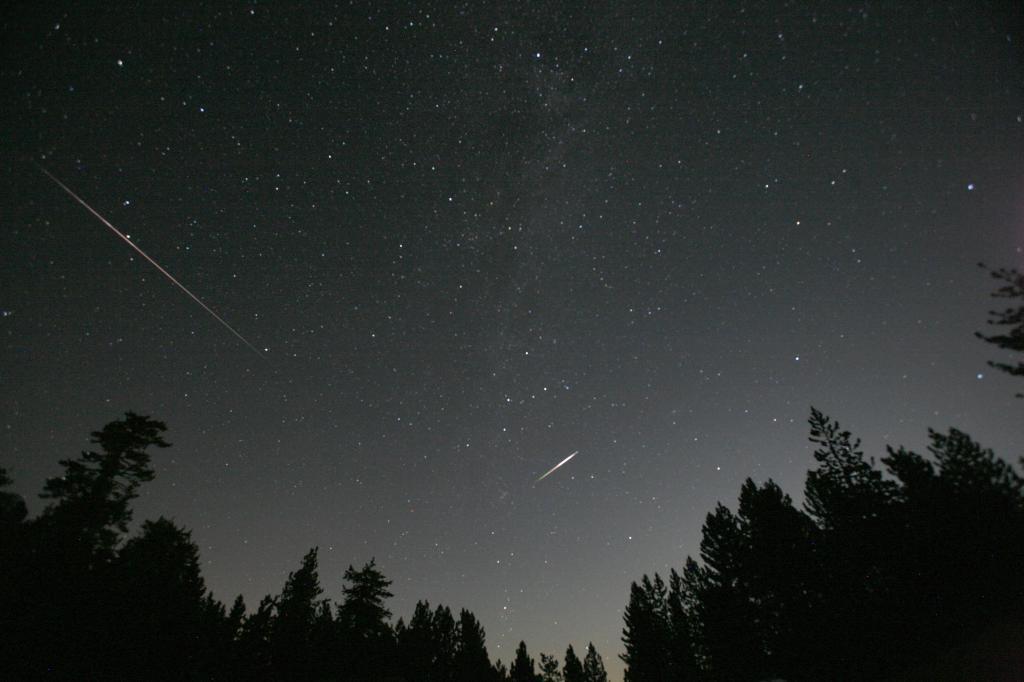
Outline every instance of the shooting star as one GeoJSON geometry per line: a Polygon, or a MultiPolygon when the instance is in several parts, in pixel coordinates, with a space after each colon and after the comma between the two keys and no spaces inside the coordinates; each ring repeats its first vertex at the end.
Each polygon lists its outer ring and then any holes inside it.
{"type": "Polygon", "coordinates": [[[565,464],[580,452],[577,450],[572,453],[545,473],[535,481],[535,484],[538,483],[555,471],[565,464]]]}
{"type": "Polygon", "coordinates": [[[39,164],[35,164],[39,169],[70,196],[81,205],[158,270],[162,274],[219,322],[224,327],[261,358],[266,359],[265,355],[201,300],[146,253],[127,236],[118,229],[97,211],[88,204],[55,176],[39,164]]]}

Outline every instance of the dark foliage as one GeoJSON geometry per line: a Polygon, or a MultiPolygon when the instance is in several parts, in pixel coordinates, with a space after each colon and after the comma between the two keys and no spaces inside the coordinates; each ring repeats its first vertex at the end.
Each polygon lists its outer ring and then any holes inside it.
{"type": "MultiPolygon", "coordinates": [[[[735,511],[720,504],[705,518],[698,556],[663,578],[656,573],[631,584],[623,631],[627,682],[898,679],[1017,679],[1024,662],[1020,623],[1024,621],[1024,479],[1013,467],[960,431],[931,432],[927,455],[892,447],[879,464],[863,455],[857,438],[814,408],[809,419],[815,464],[806,479],[802,509],[775,482],[744,481],[735,511]]],[[[0,641],[6,649],[4,679],[299,680],[370,682],[607,682],[605,666],[591,643],[582,661],[569,646],[561,670],[555,657],[540,654],[540,671],[522,641],[509,668],[489,661],[483,629],[472,613],[419,602],[408,622],[391,623],[389,581],[373,562],[344,572],[340,603],[323,597],[316,547],[309,551],[278,594],[265,596],[251,613],[240,596],[228,611],[204,586],[197,547],[189,531],[164,518],[145,522],[128,538],[138,487],[153,478],[149,450],[166,447],[163,423],[130,412],[91,435],[97,449],[60,462],[65,473],[47,481],[42,497],[51,501],[39,516],[29,520],[23,498],[2,490],[11,480],[0,468],[0,641]]],[[[983,338],[1006,349],[1019,350],[1020,312],[1007,311],[995,324],[1018,325],[1007,335],[983,338]]],[[[1022,296],[1020,277],[1011,271],[995,272],[1008,283],[999,295],[1022,296]]],[[[1018,367],[995,365],[1015,375],[1018,367]]]]}
{"type": "Polygon", "coordinates": [[[882,461],[885,473],[863,455],[857,440],[821,412],[812,409],[810,424],[816,467],[808,473],[803,512],[771,480],[760,487],[748,479],[742,487],[736,513],[720,504],[704,523],[700,563],[689,558],[681,575],[672,571],[667,592],[659,575],[633,583],[624,618],[626,680],[901,679],[913,675],[921,679],[971,679],[979,669],[996,678],[1024,664],[1018,627],[1024,616],[1024,480],[1012,467],[959,431],[930,432],[929,456],[892,448],[882,461]],[[1007,669],[974,666],[970,647],[979,647],[1007,669]],[[942,676],[934,661],[943,660],[942,676]],[[995,633],[979,640],[977,633],[995,633]]]}
{"type": "MultiPolygon", "coordinates": [[[[18,494],[0,490],[0,534],[13,531],[27,516],[27,509],[24,499],[18,494]]],[[[0,489],[9,486],[12,482],[4,468],[0,467],[0,489]]]]}
{"type": "Polygon", "coordinates": [[[571,644],[567,649],[565,655],[563,669],[563,676],[564,682],[585,682],[583,664],[575,653],[571,644]]]}
{"type": "MultiPolygon", "coordinates": [[[[3,532],[10,543],[3,555],[4,580],[0,581],[0,641],[18,656],[8,656],[10,679],[34,679],[44,675],[71,679],[88,670],[91,679],[115,679],[124,675],[111,653],[124,647],[119,640],[124,634],[125,622],[118,617],[119,604],[125,595],[115,579],[119,572],[117,550],[131,519],[130,501],[135,498],[140,484],[152,479],[148,448],[168,446],[161,436],[166,427],[160,422],[130,412],[91,435],[91,442],[100,449],[83,452],[78,458],[62,460],[64,474],[47,481],[42,497],[52,500],[40,516],[3,532]]],[[[167,536],[159,537],[162,526],[145,531],[136,558],[141,559],[167,536]]],[[[140,643],[136,652],[149,647],[140,643]]]]}
{"type": "Polygon", "coordinates": [[[458,639],[454,662],[455,678],[456,682],[471,682],[503,679],[495,669],[491,666],[485,645],[485,633],[483,628],[472,613],[464,609],[460,613],[458,629],[458,639]]]}
{"type": "Polygon", "coordinates": [[[521,641],[516,651],[515,657],[510,667],[509,674],[511,682],[540,682],[540,678],[535,671],[535,664],[534,659],[529,656],[525,642],[521,641]]]}
{"type": "MultiPolygon", "coordinates": [[[[126,538],[139,485],[154,478],[148,449],[166,446],[163,423],[131,413],[92,434],[98,449],[63,462],[64,475],[48,480],[43,497],[52,501],[39,517],[29,520],[23,499],[0,489],[0,641],[6,652],[3,679],[178,680],[274,680],[444,682],[504,682],[508,676],[503,666],[489,662],[484,630],[471,612],[462,609],[457,622],[449,608],[419,602],[409,624],[390,624],[389,582],[372,560],[359,569],[348,567],[338,604],[324,597],[319,572],[317,548],[312,548],[287,578],[280,594],[265,596],[251,613],[240,595],[228,610],[207,591],[200,570],[199,551],[189,532],[166,518],[143,522],[136,535],[126,538]]],[[[0,468],[0,488],[11,484],[6,471],[0,468]]]]}
{"type": "Polygon", "coordinates": [[[542,682],[562,682],[563,678],[559,667],[559,663],[557,657],[543,653],[540,653],[540,672],[539,677],[542,682]]]}
{"type": "MultiPolygon", "coordinates": [[[[978,337],[1002,349],[1019,354],[1024,353],[1024,275],[1016,270],[1004,268],[989,270],[982,263],[981,267],[989,271],[992,277],[1002,283],[992,296],[996,298],[1019,300],[1018,307],[1010,306],[1001,310],[990,310],[988,324],[1000,328],[998,333],[988,335],[977,333],[978,337]]],[[[990,361],[989,365],[1015,376],[1024,376],[1024,361],[1019,360],[1014,364],[1003,362],[990,361]]],[[[1017,397],[1024,397],[1024,393],[1019,393],[1017,397]]]]}
{"type": "Polygon", "coordinates": [[[608,682],[607,674],[601,657],[597,652],[593,644],[589,642],[587,653],[584,660],[584,678],[585,682],[608,682]]]}

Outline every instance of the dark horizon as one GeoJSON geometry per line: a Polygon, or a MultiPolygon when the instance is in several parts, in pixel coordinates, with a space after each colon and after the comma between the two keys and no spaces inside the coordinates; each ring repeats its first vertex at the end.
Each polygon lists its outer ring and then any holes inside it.
{"type": "Polygon", "coordinates": [[[408,615],[419,598],[472,610],[487,632],[490,655],[507,662],[523,639],[534,656],[595,644],[614,679],[621,679],[622,615],[634,579],[675,568],[698,550],[703,517],[720,501],[731,506],[745,478],[775,481],[801,506],[805,472],[814,464],[805,426],[811,404],[844,423],[876,457],[889,445],[924,450],[930,429],[960,428],[1011,462],[1024,450],[1018,382],[986,364],[1000,353],[972,335],[984,329],[993,281],[976,266],[1024,267],[1024,99],[1021,7],[830,5],[818,9],[549,3],[523,5],[269,6],[231,1],[166,12],[128,5],[17,7],[3,18],[4,155],[0,242],[0,461],[35,514],[43,482],[86,446],[88,433],[131,409],[168,422],[171,449],[154,454],[155,477],[136,502],[136,521],[168,515],[193,532],[207,585],[226,603],[241,591],[250,607],[280,587],[309,547],[319,546],[322,585],[338,599],[345,568],[375,559],[392,584],[394,614],[408,615]],[[50,171],[267,357],[263,361],[50,181],[34,164],[50,171]],[[576,450],[577,456],[542,481],[536,479],[576,450]]]}

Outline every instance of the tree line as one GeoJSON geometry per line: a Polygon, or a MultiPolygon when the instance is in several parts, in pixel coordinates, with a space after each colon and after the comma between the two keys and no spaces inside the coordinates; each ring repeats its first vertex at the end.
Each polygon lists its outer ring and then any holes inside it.
{"type": "MultiPolygon", "coordinates": [[[[771,480],[759,485],[749,478],[742,486],[735,511],[721,504],[705,517],[698,560],[688,557],[679,571],[643,577],[631,585],[623,635],[626,682],[897,679],[1024,679],[1024,638],[1019,629],[1024,620],[1024,480],[1012,466],[959,430],[929,431],[928,455],[890,446],[879,464],[862,453],[859,441],[824,413],[812,408],[809,423],[816,465],[806,476],[802,510],[771,480]]],[[[998,332],[978,337],[1004,350],[1024,353],[1024,305],[991,311],[989,322],[998,332]]],[[[1010,269],[989,270],[1000,283],[994,297],[1024,301],[1024,275],[1010,269]]],[[[990,366],[1015,376],[1024,376],[1024,363],[993,361],[990,366]]]]}
{"type": "MultiPolygon", "coordinates": [[[[927,455],[891,446],[879,463],[863,454],[859,440],[828,416],[812,408],[809,422],[816,466],[807,473],[802,509],[772,481],[743,483],[735,512],[721,503],[705,518],[698,560],[688,557],[680,571],[644,576],[630,587],[623,634],[626,682],[886,679],[1019,678],[1024,664],[1019,628],[1024,619],[1024,480],[1012,466],[959,430],[931,431],[927,455]],[[1002,669],[957,669],[979,641],[1002,669]]],[[[129,537],[132,507],[140,486],[153,479],[150,451],[167,447],[163,422],[130,412],[91,435],[95,448],[60,462],[63,474],[47,480],[41,496],[50,503],[31,520],[22,497],[4,490],[12,481],[0,467],[0,669],[5,679],[287,680],[433,682],[608,682],[602,659],[591,643],[581,659],[570,645],[561,661],[542,652],[538,666],[521,641],[509,666],[489,660],[483,627],[471,612],[418,602],[409,621],[391,622],[389,581],[373,561],[344,571],[341,601],[328,600],[320,583],[317,548],[310,549],[276,595],[267,595],[251,610],[239,595],[229,608],[214,598],[201,577],[198,548],[189,531],[165,518],[145,522],[129,537]]],[[[999,333],[978,336],[1004,350],[1024,352],[1024,305],[990,313],[999,333]]],[[[1010,269],[990,271],[1002,284],[994,295],[1024,301],[1024,276],[1010,269]]],[[[992,366],[1015,376],[1024,375],[1024,363],[992,362],[992,366]]]]}
{"type": "Polygon", "coordinates": [[[5,679],[180,680],[341,680],[355,682],[608,682],[601,658],[591,643],[581,662],[571,646],[565,651],[564,674],[556,657],[541,653],[540,670],[521,641],[510,667],[489,660],[483,628],[472,612],[418,602],[407,624],[401,618],[393,625],[387,604],[390,582],[372,560],[358,569],[348,566],[339,602],[325,598],[318,573],[318,548],[311,548],[277,594],[265,596],[251,611],[239,595],[229,608],[214,598],[201,577],[198,548],[189,531],[165,518],[144,521],[135,535],[127,537],[138,487],[154,478],[149,451],[170,446],[163,438],[165,423],[130,412],[91,435],[94,449],[62,461],[63,475],[47,480],[41,497],[51,501],[37,518],[29,519],[23,498],[1,489],[12,482],[0,467],[0,640],[6,653],[2,665],[5,679]]]}
{"type": "Polygon", "coordinates": [[[742,485],[736,511],[719,504],[703,524],[699,561],[689,557],[679,572],[644,577],[631,586],[623,637],[627,682],[694,680],[790,680],[899,679],[979,637],[1024,622],[1024,480],[1011,466],[958,430],[930,433],[929,457],[902,448],[891,448],[881,462],[884,472],[861,452],[858,440],[819,410],[811,410],[810,425],[817,466],[807,474],[802,510],[772,480],[760,485],[749,479],[742,485]]]}

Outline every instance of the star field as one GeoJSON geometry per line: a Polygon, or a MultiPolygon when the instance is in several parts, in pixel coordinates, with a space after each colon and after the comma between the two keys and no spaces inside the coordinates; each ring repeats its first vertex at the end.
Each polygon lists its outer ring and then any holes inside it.
{"type": "Polygon", "coordinates": [[[220,600],[276,593],[309,547],[319,544],[322,584],[337,597],[344,568],[373,558],[394,583],[392,611],[407,618],[417,598],[471,609],[486,628],[490,655],[508,662],[521,638],[535,655],[595,644],[616,680],[628,582],[697,554],[701,522],[718,500],[732,505],[744,477],[773,478],[796,499],[811,461],[805,421],[812,403],[851,427],[877,457],[887,443],[922,447],[928,427],[957,426],[1013,461],[1024,449],[1013,380],[986,369],[993,350],[972,336],[984,323],[991,283],[975,263],[1021,268],[1024,251],[1024,104],[1020,11],[963,3],[947,6],[656,3],[216,3],[186,7],[60,3],[9,12],[3,22],[3,191],[0,195],[0,461],[27,499],[86,443],[89,432],[129,409],[167,421],[172,448],[154,456],[157,476],[138,500],[136,520],[166,514],[194,531],[207,583],[220,600]],[[267,355],[263,361],[35,169],[44,165],[267,355]],[[577,449],[578,456],[538,484],[535,479],[577,449]]]}

